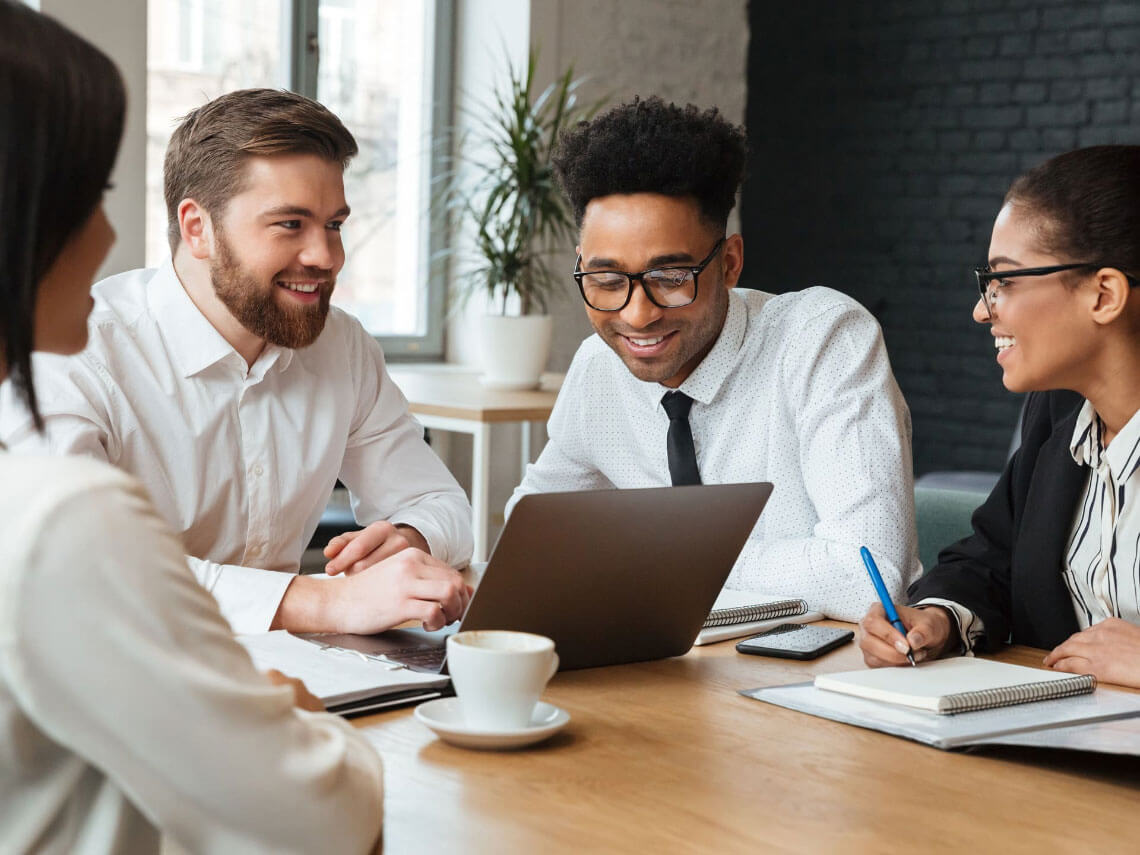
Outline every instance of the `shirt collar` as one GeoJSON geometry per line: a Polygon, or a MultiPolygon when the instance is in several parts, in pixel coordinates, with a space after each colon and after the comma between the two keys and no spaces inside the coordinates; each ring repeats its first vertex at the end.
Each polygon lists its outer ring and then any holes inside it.
{"type": "Polygon", "coordinates": [[[1103,462],[1107,465],[1114,481],[1119,483],[1130,478],[1140,465],[1140,412],[1134,414],[1106,448],[1102,445],[1103,425],[1091,403],[1086,400],[1078,415],[1070,447],[1071,454],[1076,463],[1098,469],[1103,462]]]}
{"type": "Polygon", "coordinates": [[[678,388],[694,400],[706,405],[713,401],[724,382],[736,367],[747,326],[747,314],[745,300],[730,290],[728,308],[723,326],[712,348],[704,358],[678,388]]]}
{"type": "MultiPolygon", "coordinates": [[[[188,378],[231,356],[244,368],[245,363],[237,352],[214,327],[193,302],[180,281],[173,267],[172,259],[168,258],[156,271],[147,291],[150,311],[159,326],[167,350],[184,377],[188,378]]],[[[275,365],[282,371],[291,363],[293,350],[268,344],[250,369],[249,374],[259,380],[275,365]]]]}

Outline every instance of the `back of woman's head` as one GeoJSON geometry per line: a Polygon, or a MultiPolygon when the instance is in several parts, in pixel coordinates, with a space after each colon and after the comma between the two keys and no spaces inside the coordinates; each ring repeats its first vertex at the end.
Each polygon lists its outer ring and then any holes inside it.
{"type": "Polygon", "coordinates": [[[1140,275],[1140,145],[1105,145],[1079,149],[1054,157],[1033,168],[1015,181],[1006,195],[1006,202],[1021,208],[1035,220],[1040,248],[1066,261],[1083,262],[1116,268],[1135,277],[1140,275]]]}
{"type": "Polygon", "coordinates": [[[66,243],[88,219],[99,204],[115,160],[122,131],[126,98],[120,75],[112,62],[99,50],[52,19],[10,0],[0,0],[0,271],[0,343],[4,364],[40,425],[31,378],[30,356],[34,342],[34,321],[37,287],[66,243]]]}

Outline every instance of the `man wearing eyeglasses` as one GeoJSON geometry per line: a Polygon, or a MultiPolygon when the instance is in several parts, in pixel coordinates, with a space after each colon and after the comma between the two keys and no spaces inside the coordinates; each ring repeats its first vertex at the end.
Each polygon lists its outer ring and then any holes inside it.
{"type": "Polygon", "coordinates": [[[726,235],[727,222],[744,171],[746,136],[712,109],[682,108],[651,98],[620,105],[563,137],[554,165],[579,224],[578,258],[573,274],[596,334],[577,351],[549,423],[550,441],[508,503],[507,513],[525,493],[771,480],[776,488],[729,578],[728,587],[801,597],[832,618],[858,620],[873,596],[858,551],[865,544],[873,553],[892,596],[899,595],[919,573],[915,536],[909,413],[892,375],[878,325],[862,307],[837,291],[818,287],[781,295],[736,289],[743,271],[743,241],[739,234],[726,235]]]}

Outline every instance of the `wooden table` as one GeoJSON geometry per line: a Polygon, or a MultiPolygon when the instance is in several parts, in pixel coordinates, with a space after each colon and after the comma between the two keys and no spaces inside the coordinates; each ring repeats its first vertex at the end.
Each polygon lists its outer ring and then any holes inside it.
{"type": "Polygon", "coordinates": [[[491,427],[496,424],[520,423],[521,440],[521,470],[531,461],[530,425],[534,422],[544,422],[549,418],[563,378],[561,374],[545,374],[540,389],[519,391],[490,390],[480,383],[480,371],[468,367],[447,365],[389,365],[389,373],[408,399],[410,410],[426,428],[472,434],[473,438],[471,501],[473,514],[474,544],[473,561],[486,561],[488,545],[491,427]]]}
{"type": "MultiPolygon", "coordinates": [[[[864,853],[999,852],[1006,853],[1135,852],[1140,846],[1132,827],[1140,801],[1140,762],[1135,758],[1016,748],[988,749],[980,753],[950,753],[875,732],[801,714],[738,696],[736,689],[808,680],[814,673],[862,667],[854,644],[807,663],[739,655],[728,642],[692,650],[684,657],[648,663],[561,673],[551,682],[543,698],[571,712],[569,727],[545,744],[515,752],[475,752],[445,745],[404,710],[358,719],[385,759],[385,851],[467,853],[640,853],[829,852],[864,853]]],[[[999,658],[1039,666],[1043,652],[1017,647],[999,658]]]]}

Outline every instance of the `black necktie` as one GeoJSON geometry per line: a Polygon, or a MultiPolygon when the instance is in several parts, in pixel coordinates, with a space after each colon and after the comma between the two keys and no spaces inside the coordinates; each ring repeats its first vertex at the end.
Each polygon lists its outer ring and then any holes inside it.
{"type": "Polygon", "coordinates": [[[676,391],[670,391],[663,396],[661,403],[670,420],[667,438],[667,452],[669,469],[673,486],[702,484],[698,469],[693,438],[688,419],[693,400],[686,394],[676,391]]]}

